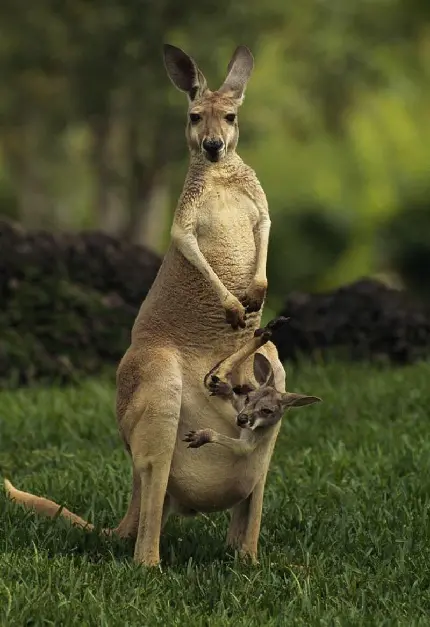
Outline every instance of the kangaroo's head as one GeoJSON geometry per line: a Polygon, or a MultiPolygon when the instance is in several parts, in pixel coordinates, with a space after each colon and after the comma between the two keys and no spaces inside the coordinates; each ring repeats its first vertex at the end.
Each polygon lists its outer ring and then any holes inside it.
{"type": "Polygon", "coordinates": [[[247,427],[252,430],[260,428],[266,428],[274,425],[280,421],[286,410],[292,407],[298,407],[315,403],[322,400],[318,397],[292,393],[282,393],[277,391],[275,387],[274,374],[270,363],[265,356],[257,352],[254,357],[254,376],[259,386],[256,389],[251,386],[241,386],[240,394],[246,394],[244,406],[242,410],[237,417],[237,425],[243,428],[247,427]]]}
{"type": "Polygon", "coordinates": [[[167,72],[171,80],[176,87],[187,94],[189,103],[186,131],[187,143],[192,154],[202,155],[210,162],[218,162],[235,150],[238,142],[239,133],[237,117],[238,110],[243,101],[245,89],[253,68],[253,57],[249,49],[244,46],[237,47],[228,66],[227,77],[219,90],[213,92],[209,90],[204,76],[193,59],[180,49],[168,44],[164,44],[164,61],[167,72]]]}

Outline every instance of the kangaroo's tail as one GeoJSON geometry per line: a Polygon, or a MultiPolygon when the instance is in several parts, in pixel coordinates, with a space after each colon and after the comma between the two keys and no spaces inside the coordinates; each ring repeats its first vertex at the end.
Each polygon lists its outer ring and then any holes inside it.
{"type": "Polygon", "coordinates": [[[69,510],[46,498],[38,496],[17,489],[5,478],[4,483],[7,496],[12,500],[22,505],[28,509],[32,509],[39,513],[48,517],[53,518],[60,516],[67,519],[75,526],[89,530],[93,530],[94,526],[75,514],[69,511],[69,510]]]}

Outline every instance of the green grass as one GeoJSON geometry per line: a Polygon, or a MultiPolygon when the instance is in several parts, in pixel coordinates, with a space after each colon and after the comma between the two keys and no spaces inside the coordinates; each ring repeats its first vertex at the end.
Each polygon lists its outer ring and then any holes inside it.
{"type": "MultiPolygon", "coordinates": [[[[307,366],[289,371],[289,389],[322,396],[324,403],[289,414],[282,427],[268,481],[260,545],[260,564],[256,567],[245,565],[224,551],[227,516],[170,521],[162,541],[163,569],[148,572],[132,563],[132,544],[71,528],[65,521],[40,519],[7,501],[0,492],[0,625],[216,626],[299,625],[430,625],[430,363],[401,370],[383,370],[365,366],[307,366]]],[[[89,381],[77,388],[1,392],[0,397],[0,471],[20,487],[52,498],[102,526],[116,524],[126,508],[130,483],[130,466],[117,433],[113,410],[114,392],[111,382],[89,381]]]]}

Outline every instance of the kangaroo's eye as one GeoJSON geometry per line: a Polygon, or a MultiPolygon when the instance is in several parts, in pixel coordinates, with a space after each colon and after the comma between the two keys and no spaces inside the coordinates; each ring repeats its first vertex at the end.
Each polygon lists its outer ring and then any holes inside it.
{"type": "Polygon", "coordinates": [[[195,124],[201,120],[201,116],[199,114],[195,113],[191,113],[189,116],[190,120],[192,124],[195,124]]]}
{"type": "Polygon", "coordinates": [[[262,408],[261,412],[265,415],[271,415],[269,414],[273,413],[271,409],[267,408],[262,408]]]}
{"type": "Polygon", "coordinates": [[[232,113],[231,114],[227,114],[225,117],[226,121],[232,123],[234,122],[236,118],[236,114],[232,113]]]}

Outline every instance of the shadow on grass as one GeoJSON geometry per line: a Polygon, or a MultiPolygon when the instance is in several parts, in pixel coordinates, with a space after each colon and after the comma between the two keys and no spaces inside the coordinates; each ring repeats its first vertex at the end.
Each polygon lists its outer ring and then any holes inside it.
{"type": "MultiPolygon", "coordinates": [[[[88,531],[71,526],[67,521],[60,519],[50,520],[43,517],[39,518],[32,512],[27,512],[12,504],[6,503],[3,522],[4,534],[0,544],[0,551],[16,553],[30,549],[38,553],[45,552],[51,560],[54,556],[83,557],[90,563],[108,562],[112,560],[119,561],[132,561],[135,542],[133,538],[122,539],[117,536],[104,536],[101,532],[101,527],[88,531]]],[[[193,519],[182,519],[172,517],[162,534],[160,545],[161,561],[167,566],[183,566],[188,564],[191,559],[202,564],[209,564],[220,560],[229,562],[235,557],[225,545],[225,535],[227,531],[227,517],[221,513],[210,518],[200,516],[193,519]]]]}

